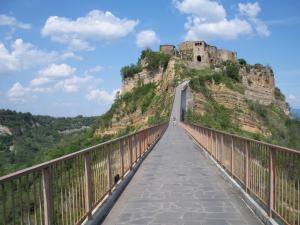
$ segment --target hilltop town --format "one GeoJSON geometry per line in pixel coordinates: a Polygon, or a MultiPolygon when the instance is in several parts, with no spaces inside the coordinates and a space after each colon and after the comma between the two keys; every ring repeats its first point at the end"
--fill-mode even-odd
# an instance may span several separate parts
{"type": "MultiPolygon", "coordinates": [[[[193,69],[197,69],[214,68],[214,70],[218,71],[223,62],[230,61],[234,63],[239,63],[236,52],[224,49],[220,49],[214,46],[209,45],[204,41],[185,41],[179,45],[178,50],[174,45],[166,44],[160,46],[160,52],[170,56],[172,59],[184,62],[187,67],[193,69]]],[[[245,91],[245,97],[250,100],[258,101],[260,104],[269,105],[273,103],[277,104],[287,115],[290,114],[289,109],[286,103],[282,102],[282,99],[276,97],[275,93],[277,90],[275,86],[275,82],[273,70],[268,66],[264,66],[260,64],[249,65],[242,61],[240,62],[239,72],[245,91]]],[[[123,80],[122,93],[132,90],[141,80],[144,84],[152,82],[160,82],[163,78],[163,70],[158,71],[155,73],[150,73],[146,70],[142,70],[141,72],[137,73],[133,76],[124,78],[123,80]]]]}

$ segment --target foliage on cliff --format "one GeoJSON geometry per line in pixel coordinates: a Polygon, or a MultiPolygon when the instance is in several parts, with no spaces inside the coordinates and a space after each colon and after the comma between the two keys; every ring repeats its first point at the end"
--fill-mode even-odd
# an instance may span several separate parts
{"type": "Polygon", "coordinates": [[[122,67],[121,70],[121,75],[123,80],[127,78],[133,77],[136,74],[140,72],[144,69],[146,69],[151,72],[155,72],[160,69],[158,68],[163,68],[163,70],[165,70],[167,66],[170,59],[170,56],[160,52],[156,52],[151,50],[152,49],[146,49],[141,52],[141,55],[136,64],[131,64],[127,66],[122,67]]]}

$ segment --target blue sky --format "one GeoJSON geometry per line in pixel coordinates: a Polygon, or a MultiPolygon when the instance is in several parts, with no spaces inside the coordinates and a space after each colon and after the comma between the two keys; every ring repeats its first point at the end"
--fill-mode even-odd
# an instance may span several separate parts
{"type": "Polygon", "coordinates": [[[238,57],[246,59],[248,63],[256,63],[269,64],[274,69],[277,86],[283,91],[292,107],[300,108],[300,2],[296,0],[281,1],[277,0],[252,1],[218,0],[160,0],[144,1],[136,0],[118,1],[114,0],[106,1],[85,0],[51,1],[32,0],[28,1],[14,0],[0,0],[0,107],[36,114],[59,116],[100,115],[110,107],[116,93],[121,87],[120,67],[136,62],[142,48],[150,47],[157,51],[159,44],[166,43],[178,44],[185,40],[205,40],[210,44],[238,52],[238,57]]]}

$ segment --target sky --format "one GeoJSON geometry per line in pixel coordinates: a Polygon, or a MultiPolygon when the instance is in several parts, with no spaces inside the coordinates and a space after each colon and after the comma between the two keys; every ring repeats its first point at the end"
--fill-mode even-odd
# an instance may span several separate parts
{"type": "Polygon", "coordinates": [[[272,66],[275,74],[276,84],[283,92],[292,108],[300,108],[300,0],[263,0],[259,1],[229,0],[153,0],[149,1],[133,0],[120,1],[114,0],[63,0],[0,0],[0,108],[51,116],[100,115],[108,110],[122,85],[120,70],[123,66],[136,62],[142,49],[149,48],[158,50],[160,44],[172,44],[177,45],[186,40],[205,40],[208,44],[235,51],[250,64],[259,63],[272,66]]]}

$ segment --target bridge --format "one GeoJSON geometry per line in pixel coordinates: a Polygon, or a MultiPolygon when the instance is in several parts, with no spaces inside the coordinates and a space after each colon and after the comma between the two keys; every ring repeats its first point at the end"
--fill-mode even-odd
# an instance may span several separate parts
{"type": "MultiPolygon", "coordinates": [[[[45,163],[10,174],[0,178],[0,224],[32,224],[55,225],[87,224],[122,225],[145,224],[153,225],[232,224],[300,224],[300,152],[293,150],[233,135],[197,125],[183,123],[174,125],[171,120],[170,124],[161,124],[135,133],[79,151],[45,163]]],[[[171,117],[180,118],[182,85],[177,86],[171,117]]]]}

